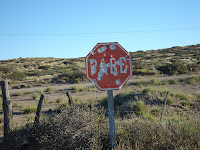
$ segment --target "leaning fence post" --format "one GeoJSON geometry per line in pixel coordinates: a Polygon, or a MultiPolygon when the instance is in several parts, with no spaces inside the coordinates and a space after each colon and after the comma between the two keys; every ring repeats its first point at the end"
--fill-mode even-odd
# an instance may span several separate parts
{"type": "Polygon", "coordinates": [[[8,87],[8,80],[5,80],[0,82],[1,84],[2,96],[3,100],[3,104],[4,120],[4,140],[7,140],[9,136],[9,134],[11,131],[11,126],[12,110],[12,105],[10,100],[9,99],[10,97],[8,87]]]}
{"type": "Polygon", "coordinates": [[[41,113],[42,104],[43,104],[44,95],[42,94],[38,103],[37,111],[36,114],[34,124],[35,125],[39,123],[39,121],[41,113]]]}
{"type": "Polygon", "coordinates": [[[165,110],[166,102],[167,104],[167,99],[169,91],[167,91],[167,92],[164,103],[163,109],[161,115],[159,124],[161,124],[162,118],[165,110]]]}
{"type": "Polygon", "coordinates": [[[73,100],[69,91],[67,92],[66,93],[67,97],[68,95],[68,101],[70,106],[73,106],[74,105],[73,100]]]}

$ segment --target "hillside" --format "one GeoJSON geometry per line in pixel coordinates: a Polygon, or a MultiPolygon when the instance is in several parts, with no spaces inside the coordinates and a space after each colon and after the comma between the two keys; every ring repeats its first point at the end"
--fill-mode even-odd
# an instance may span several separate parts
{"type": "Polygon", "coordinates": [[[174,47],[165,49],[153,50],[130,52],[132,59],[133,66],[135,70],[134,74],[151,75],[162,73],[171,75],[176,74],[182,74],[195,72],[199,72],[200,70],[200,43],[196,45],[187,46],[181,47],[178,46],[174,47]],[[167,67],[164,69],[168,69],[166,73],[164,70],[163,72],[162,67],[167,67]],[[184,70],[185,68],[184,72],[180,72],[184,70]],[[171,66],[171,70],[169,69],[171,66]]]}
{"type": "MultiPolygon", "coordinates": [[[[11,80],[12,83],[20,83],[22,87],[26,87],[34,85],[52,83],[78,83],[85,80],[85,62],[84,58],[64,59],[55,58],[22,58],[7,60],[0,60],[0,78],[1,80],[6,78],[11,80]]],[[[142,50],[135,52],[130,52],[132,58],[133,70],[133,74],[138,75],[153,75],[166,74],[170,75],[179,74],[198,73],[200,70],[200,44],[195,45],[180,47],[177,46],[175,47],[165,49],[153,50],[142,51],[142,50]]]]}
{"type": "MultiPolygon", "coordinates": [[[[2,141],[4,122],[2,103],[2,95],[0,92],[0,149],[19,149],[23,150],[30,149],[36,150],[41,149],[109,149],[110,141],[108,119],[108,115],[107,92],[98,90],[91,82],[85,82],[85,62],[84,58],[69,59],[47,58],[21,58],[16,59],[0,61],[1,80],[5,78],[9,78],[9,90],[12,107],[12,113],[11,132],[8,141],[2,141]],[[34,126],[35,115],[38,103],[42,94],[44,95],[40,123],[34,126]],[[69,99],[66,93],[71,93],[73,105],[70,105],[69,99]]],[[[175,47],[167,49],[145,51],[131,52],[133,67],[133,73],[138,75],[129,80],[122,89],[113,91],[116,129],[116,137],[118,145],[118,150],[131,149],[153,149],[157,150],[164,149],[181,149],[185,150],[192,149],[200,149],[200,99],[199,48],[200,44],[195,46],[175,47]],[[165,112],[161,123],[160,119],[165,99],[166,101],[165,112]],[[167,75],[163,76],[164,72],[167,75]]]]}

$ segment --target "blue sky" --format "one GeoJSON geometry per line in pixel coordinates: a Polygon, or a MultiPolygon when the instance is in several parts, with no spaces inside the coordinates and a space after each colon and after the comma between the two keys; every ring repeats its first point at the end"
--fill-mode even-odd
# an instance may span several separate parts
{"type": "Polygon", "coordinates": [[[174,46],[182,46],[196,44],[200,44],[200,8],[199,10],[200,0],[72,0],[0,0],[0,60],[2,60],[23,57],[44,57],[67,58],[85,57],[97,43],[106,42],[118,42],[128,51],[146,50],[166,48],[174,46]]]}

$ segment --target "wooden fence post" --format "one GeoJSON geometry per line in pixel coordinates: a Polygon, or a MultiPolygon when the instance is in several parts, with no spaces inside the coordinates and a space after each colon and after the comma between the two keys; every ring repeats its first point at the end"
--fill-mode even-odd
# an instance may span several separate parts
{"type": "Polygon", "coordinates": [[[9,99],[10,97],[8,87],[8,80],[5,80],[0,82],[1,84],[2,96],[3,100],[3,104],[4,120],[4,140],[7,140],[11,131],[11,127],[12,111],[12,105],[10,100],[9,99]]]}
{"type": "Polygon", "coordinates": [[[69,91],[67,92],[66,93],[67,97],[68,95],[68,101],[70,106],[74,106],[73,100],[69,91]]]}
{"type": "Polygon", "coordinates": [[[44,95],[42,94],[38,103],[37,111],[36,114],[34,124],[35,125],[39,123],[39,121],[41,113],[42,104],[43,104],[44,95]]]}
{"type": "Polygon", "coordinates": [[[167,99],[169,91],[167,91],[167,92],[164,103],[163,109],[161,115],[159,124],[161,125],[162,118],[165,110],[166,102],[167,104],[167,99]]]}

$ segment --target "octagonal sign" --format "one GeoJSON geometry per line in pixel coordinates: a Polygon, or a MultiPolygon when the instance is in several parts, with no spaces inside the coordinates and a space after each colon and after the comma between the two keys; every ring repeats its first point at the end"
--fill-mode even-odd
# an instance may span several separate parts
{"type": "Polygon", "coordinates": [[[89,80],[99,89],[102,91],[113,90],[117,90],[122,88],[122,87],[132,75],[132,68],[131,57],[129,53],[118,43],[117,42],[113,42],[111,43],[98,43],[86,57],[86,75],[89,80]]]}

